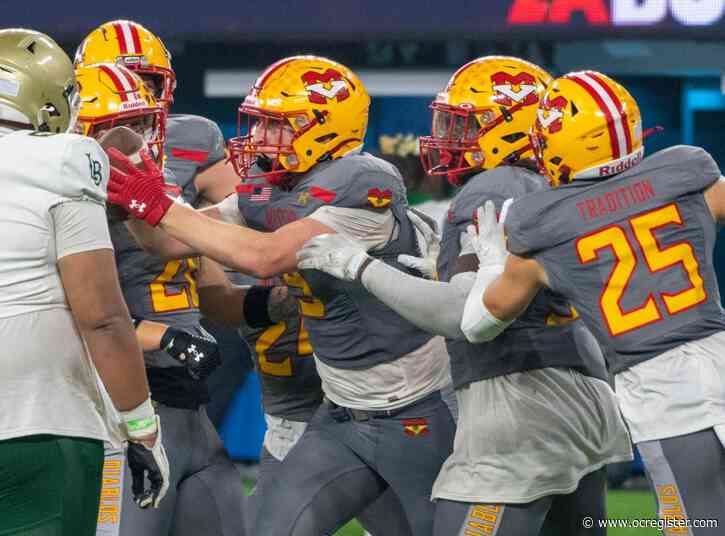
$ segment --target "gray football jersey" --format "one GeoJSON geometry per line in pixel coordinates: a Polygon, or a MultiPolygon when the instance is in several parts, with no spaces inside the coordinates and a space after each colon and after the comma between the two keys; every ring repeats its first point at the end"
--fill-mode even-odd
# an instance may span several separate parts
{"type": "MultiPolygon", "coordinates": [[[[133,318],[154,320],[171,326],[193,330],[199,324],[200,312],[195,274],[197,267],[197,259],[193,258],[165,262],[147,253],[140,247],[123,222],[110,222],[109,226],[119,278],[126,303],[133,318]]],[[[145,362],[148,367],[159,367],[184,366],[163,351],[145,352],[145,362]]]]}
{"type": "MultiPolygon", "coordinates": [[[[309,334],[305,328],[301,317],[295,317],[266,328],[255,330],[245,336],[245,340],[249,344],[260,380],[262,395],[262,401],[265,413],[282,418],[295,421],[309,421],[322,401],[323,396],[320,379],[315,366],[309,334]]],[[[264,281],[273,284],[281,284],[281,281],[264,281]]]]}
{"type": "Polygon", "coordinates": [[[716,238],[716,226],[704,198],[703,191],[720,178],[720,171],[710,155],[700,147],[676,146],[651,155],[633,168],[607,180],[580,182],[522,198],[512,205],[506,223],[509,250],[517,255],[534,256],[546,270],[551,288],[568,297],[602,346],[611,371],[616,373],[691,340],[700,339],[725,328],[725,322],[711,256],[716,238]]]}
{"type": "MultiPolygon", "coordinates": [[[[318,164],[288,189],[271,186],[261,179],[246,181],[238,187],[239,210],[250,227],[262,231],[273,231],[286,224],[309,215],[322,206],[327,205],[376,211],[391,210],[397,222],[397,236],[384,247],[371,253],[375,257],[404,271],[411,272],[396,261],[399,254],[419,255],[414,228],[406,216],[407,203],[404,184],[396,167],[365,152],[318,164]]],[[[431,336],[408,322],[370,294],[361,284],[342,281],[317,270],[285,275],[285,282],[290,286],[298,287],[304,295],[298,302],[316,357],[337,368],[362,369],[394,360],[422,346],[431,336]]]]}
{"type": "Polygon", "coordinates": [[[225,158],[225,145],[223,135],[217,124],[210,120],[200,116],[184,114],[172,114],[168,117],[166,126],[165,165],[173,174],[175,183],[182,188],[182,197],[193,206],[197,206],[199,196],[194,183],[195,176],[225,158]]]}
{"type": "MultiPolygon", "coordinates": [[[[480,344],[472,344],[464,340],[446,340],[451,360],[451,372],[455,388],[477,381],[513,373],[549,367],[562,367],[575,368],[588,375],[606,379],[607,373],[601,350],[592,335],[575,315],[566,299],[546,289],[539,292],[526,311],[505,331],[493,341],[480,344]]],[[[453,199],[443,231],[439,261],[439,273],[442,281],[449,281],[458,271],[468,271],[471,267],[458,269],[456,265],[461,251],[460,238],[474,220],[476,210],[487,200],[493,201],[499,211],[506,198],[518,198],[530,193],[542,192],[547,186],[544,177],[521,167],[505,166],[480,173],[470,178],[453,199]]]]}

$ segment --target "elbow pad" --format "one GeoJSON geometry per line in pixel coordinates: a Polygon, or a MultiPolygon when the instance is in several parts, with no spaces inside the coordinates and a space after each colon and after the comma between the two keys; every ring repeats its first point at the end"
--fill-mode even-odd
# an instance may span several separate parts
{"type": "Polygon", "coordinates": [[[500,265],[479,268],[475,283],[466,300],[461,323],[461,330],[470,343],[479,343],[491,341],[508,327],[513,321],[503,321],[498,319],[488,310],[483,302],[483,297],[486,289],[503,271],[504,267],[500,265]]]}

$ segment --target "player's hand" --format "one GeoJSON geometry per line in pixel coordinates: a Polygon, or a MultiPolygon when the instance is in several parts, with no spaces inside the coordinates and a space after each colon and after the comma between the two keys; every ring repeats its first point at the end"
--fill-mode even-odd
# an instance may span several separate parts
{"type": "Polygon", "coordinates": [[[437,225],[435,221],[414,209],[409,209],[407,213],[409,219],[419,233],[422,235],[424,244],[421,244],[423,251],[422,257],[417,257],[409,255],[399,255],[397,259],[403,265],[418,271],[429,279],[438,280],[437,267],[437,261],[440,250],[440,244],[441,238],[437,231],[437,225]]]}
{"type": "Polygon", "coordinates": [[[317,269],[342,280],[353,281],[358,279],[360,269],[364,261],[368,258],[365,248],[362,244],[339,234],[323,234],[312,238],[297,252],[298,268],[303,269],[317,269]]]}
{"type": "Polygon", "coordinates": [[[128,157],[124,155],[117,149],[112,147],[107,151],[111,164],[110,177],[108,187],[108,201],[113,204],[119,205],[137,219],[146,221],[149,225],[156,226],[174,202],[165,194],[163,173],[156,165],[147,151],[143,150],[140,154],[144,169],[137,168],[128,157]]]}
{"type": "Polygon", "coordinates": [[[503,204],[498,222],[494,203],[488,199],[482,207],[477,208],[477,227],[473,225],[468,226],[467,231],[472,246],[479,260],[479,267],[487,267],[497,265],[504,265],[508,254],[504,232],[504,221],[512,199],[507,199],[503,204]]]}
{"type": "Polygon", "coordinates": [[[199,334],[193,334],[183,330],[172,327],[167,328],[162,337],[160,347],[172,357],[184,364],[189,375],[196,380],[202,380],[208,377],[221,363],[221,357],[217,342],[214,337],[200,326],[196,328],[199,334]]]}
{"type": "Polygon", "coordinates": [[[140,508],[144,509],[150,506],[157,508],[160,502],[164,497],[169,487],[170,470],[166,453],[162,443],[162,437],[160,419],[156,414],[156,434],[148,439],[141,438],[128,441],[127,459],[132,478],[132,490],[134,501],[140,508]],[[146,487],[146,478],[150,485],[146,487]]]}

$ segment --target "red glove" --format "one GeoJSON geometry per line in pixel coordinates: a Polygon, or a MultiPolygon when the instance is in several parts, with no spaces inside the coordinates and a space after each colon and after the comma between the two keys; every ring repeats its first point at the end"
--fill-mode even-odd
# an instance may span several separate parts
{"type": "Polygon", "coordinates": [[[145,169],[139,169],[123,154],[115,148],[108,148],[107,153],[111,163],[110,177],[108,187],[108,201],[113,204],[119,205],[137,219],[146,221],[149,225],[156,226],[174,202],[166,195],[164,189],[165,185],[162,171],[157,167],[147,151],[141,151],[140,155],[145,169]]]}

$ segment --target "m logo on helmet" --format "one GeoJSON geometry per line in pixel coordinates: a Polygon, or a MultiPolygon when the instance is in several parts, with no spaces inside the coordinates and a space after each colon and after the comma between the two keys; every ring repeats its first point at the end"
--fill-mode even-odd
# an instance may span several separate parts
{"type": "Polygon", "coordinates": [[[529,73],[522,72],[515,76],[505,72],[496,72],[491,77],[494,91],[500,94],[496,97],[497,103],[507,106],[520,103],[526,106],[535,104],[539,101],[536,91],[536,81],[533,75],[529,73]]]}
{"type": "Polygon", "coordinates": [[[350,96],[349,90],[343,75],[336,70],[328,68],[323,74],[315,71],[308,71],[301,76],[302,80],[308,93],[308,98],[311,103],[325,105],[330,100],[335,99],[340,103],[350,96]]]}
{"type": "Polygon", "coordinates": [[[537,111],[537,120],[543,129],[547,129],[549,133],[553,134],[561,130],[562,126],[563,110],[568,103],[568,101],[562,96],[558,96],[554,99],[547,99],[537,111]]]}

